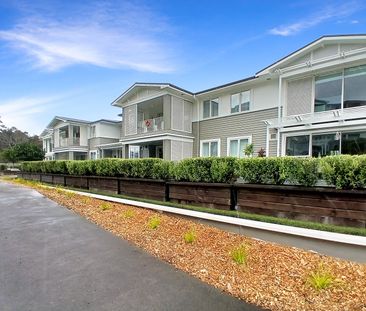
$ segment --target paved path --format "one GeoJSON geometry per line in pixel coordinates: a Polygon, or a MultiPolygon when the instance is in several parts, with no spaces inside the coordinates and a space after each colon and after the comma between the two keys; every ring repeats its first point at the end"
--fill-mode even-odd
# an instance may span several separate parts
{"type": "Polygon", "coordinates": [[[91,223],[32,190],[0,182],[0,311],[93,310],[99,311],[106,310],[160,310],[185,310],[211,310],[259,310],[259,309],[227,295],[174,268],[91,223]]]}

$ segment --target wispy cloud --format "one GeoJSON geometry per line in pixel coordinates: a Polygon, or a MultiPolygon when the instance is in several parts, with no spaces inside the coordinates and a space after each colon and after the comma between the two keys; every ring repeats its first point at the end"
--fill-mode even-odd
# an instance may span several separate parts
{"type": "Polygon", "coordinates": [[[273,35],[285,36],[289,36],[294,35],[304,30],[315,26],[324,22],[339,18],[344,18],[350,16],[361,8],[361,4],[357,1],[350,1],[342,4],[336,5],[328,6],[322,9],[316,13],[308,16],[304,18],[297,22],[291,24],[285,25],[281,25],[273,28],[269,30],[269,33],[273,35]]]}
{"type": "Polygon", "coordinates": [[[45,111],[50,110],[56,106],[57,106],[59,101],[65,97],[63,96],[53,96],[33,97],[29,96],[27,97],[21,97],[7,100],[0,103],[0,116],[1,120],[6,126],[11,127],[13,126],[24,131],[28,131],[32,134],[39,134],[43,130],[44,124],[40,123],[38,117],[42,115],[45,111]]]}
{"type": "Polygon", "coordinates": [[[168,37],[171,28],[164,19],[145,7],[132,5],[131,3],[125,2],[117,7],[111,5],[107,2],[88,2],[85,7],[76,9],[61,17],[42,13],[42,17],[28,8],[26,17],[20,20],[12,29],[0,30],[0,38],[8,43],[10,47],[21,52],[26,56],[25,60],[35,67],[53,71],[76,64],[89,64],[102,67],[119,69],[121,68],[152,72],[169,72],[175,70],[172,48],[172,44],[168,44],[168,37]]]}

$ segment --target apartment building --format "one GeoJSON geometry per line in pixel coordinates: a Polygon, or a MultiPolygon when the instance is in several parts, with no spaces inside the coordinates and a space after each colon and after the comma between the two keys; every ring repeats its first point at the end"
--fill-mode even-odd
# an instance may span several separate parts
{"type": "MultiPolygon", "coordinates": [[[[111,142],[100,140],[91,147],[80,144],[79,149],[74,151],[74,158],[80,158],[81,146],[93,153],[89,158],[108,157],[135,158],[156,157],[174,161],[196,156],[230,156],[243,157],[245,146],[253,143],[255,156],[261,149],[268,156],[322,156],[334,154],[366,154],[366,35],[340,35],[321,37],[278,61],[259,71],[251,77],[195,93],[168,83],[136,83],[120,95],[111,105],[122,108],[123,122],[119,124],[119,132],[111,142]]],[[[43,137],[46,150],[54,142],[56,148],[56,140],[49,142],[50,137],[59,137],[63,124],[55,119],[43,137]]],[[[69,124],[69,137],[73,137],[74,129],[69,124]]],[[[60,139],[58,138],[57,152],[61,154],[60,139]]],[[[85,131],[80,123],[80,132],[85,131]]]]}
{"type": "Polygon", "coordinates": [[[43,148],[45,151],[45,160],[77,160],[94,159],[106,156],[115,157],[119,156],[119,153],[109,149],[103,150],[102,145],[118,142],[120,137],[120,132],[121,122],[102,119],[93,122],[65,117],[55,116],[40,136],[43,142],[43,148]]]}

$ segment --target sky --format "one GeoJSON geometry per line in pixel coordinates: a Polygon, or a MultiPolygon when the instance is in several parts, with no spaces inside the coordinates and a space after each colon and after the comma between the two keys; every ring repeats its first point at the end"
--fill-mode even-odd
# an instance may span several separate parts
{"type": "Polygon", "coordinates": [[[93,121],[102,118],[117,120],[121,109],[111,106],[111,102],[136,82],[156,82],[171,83],[190,91],[195,92],[252,76],[263,68],[323,35],[366,33],[366,0],[337,1],[317,0],[268,1],[230,0],[225,1],[191,0],[180,1],[156,0],[152,1],[134,0],[105,1],[63,0],[0,0],[0,120],[8,127],[14,126],[31,134],[40,134],[54,116],[63,116],[93,121]]]}

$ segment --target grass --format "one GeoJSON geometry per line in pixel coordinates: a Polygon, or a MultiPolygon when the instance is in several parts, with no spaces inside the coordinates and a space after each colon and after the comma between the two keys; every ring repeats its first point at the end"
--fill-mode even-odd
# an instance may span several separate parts
{"type": "Polygon", "coordinates": [[[103,211],[109,210],[111,208],[111,204],[107,202],[104,202],[100,204],[100,209],[103,211]]]}
{"type": "Polygon", "coordinates": [[[155,215],[154,216],[150,218],[148,222],[148,226],[149,228],[154,230],[158,228],[160,226],[161,222],[161,220],[159,216],[155,215]]]}
{"type": "Polygon", "coordinates": [[[127,209],[129,210],[124,211],[121,216],[124,218],[133,218],[135,216],[135,212],[131,209],[127,209]]]}
{"type": "Polygon", "coordinates": [[[245,264],[246,264],[249,256],[249,251],[247,246],[245,245],[241,245],[231,250],[230,254],[233,261],[240,265],[245,264]]]}
{"type": "Polygon", "coordinates": [[[307,278],[306,283],[311,286],[311,287],[317,291],[320,291],[328,288],[335,284],[335,278],[332,273],[321,264],[320,264],[318,268],[314,271],[310,272],[310,273],[307,278]]]}
{"type": "MultiPolygon", "coordinates": [[[[360,236],[366,236],[366,228],[361,228],[347,227],[328,224],[323,224],[314,222],[295,220],[270,216],[254,214],[242,212],[221,210],[187,205],[170,202],[163,202],[155,200],[138,198],[116,194],[107,193],[102,191],[90,191],[85,189],[73,188],[69,187],[68,189],[83,192],[96,194],[119,198],[134,200],[140,202],[156,204],[201,212],[232,217],[251,220],[283,225],[330,232],[360,236]]],[[[26,180],[18,179],[18,183],[32,185],[43,184],[39,182],[34,182],[30,183],[26,180]]],[[[48,186],[53,186],[48,184],[44,184],[48,186]]]]}
{"type": "Polygon", "coordinates": [[[183,237],[185,242],[189,244],[190,243],[192,243],[196,241],[197,237],[197,235],[194,229],[191,229],[185,233],[183,237]]]}

